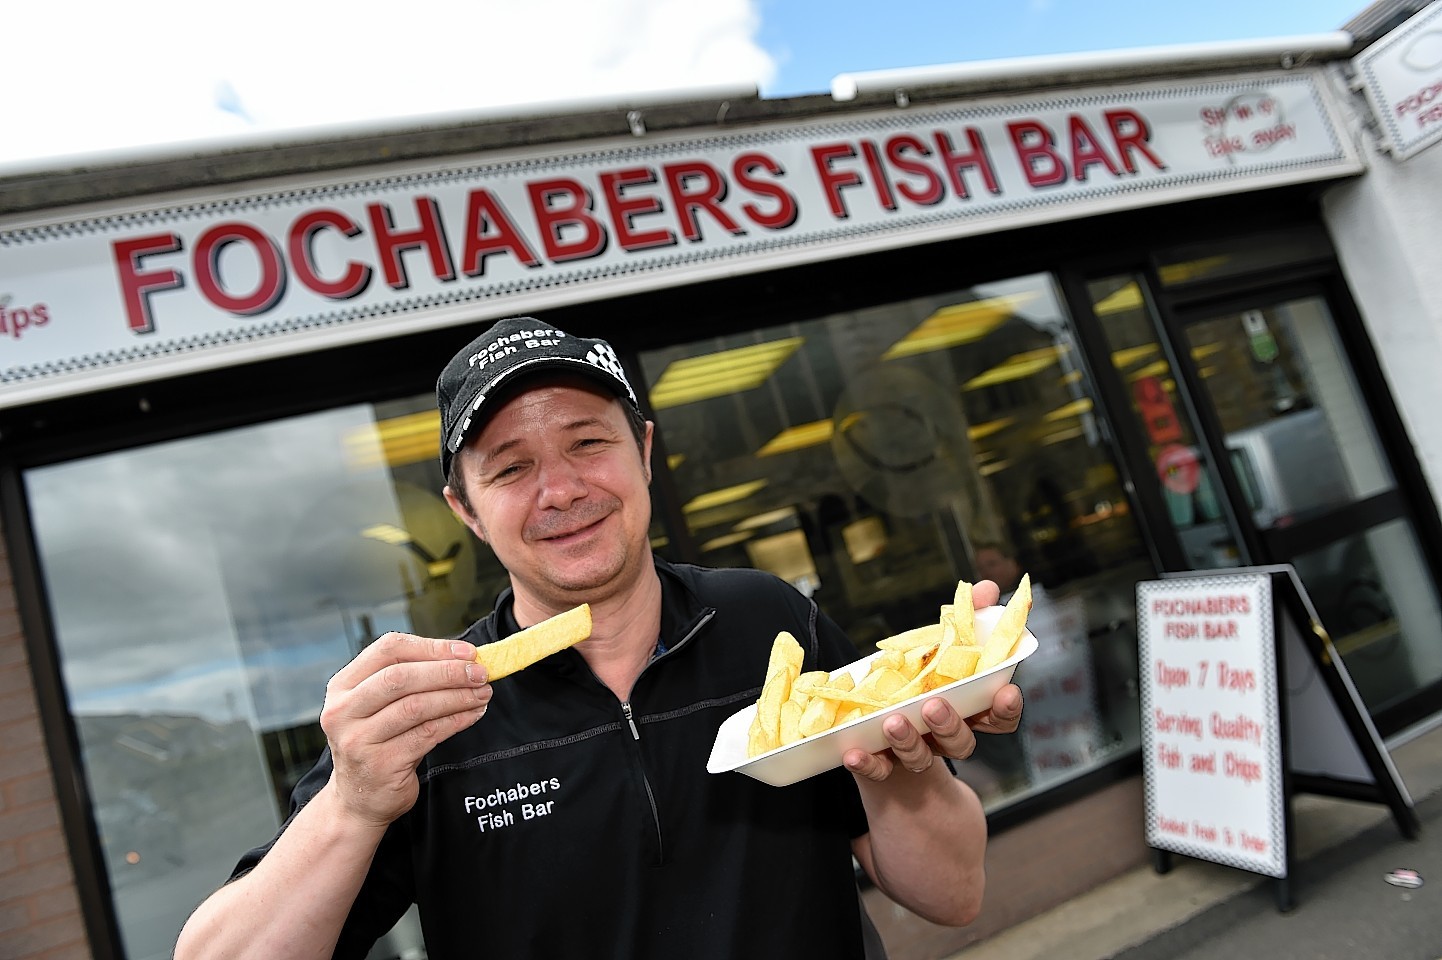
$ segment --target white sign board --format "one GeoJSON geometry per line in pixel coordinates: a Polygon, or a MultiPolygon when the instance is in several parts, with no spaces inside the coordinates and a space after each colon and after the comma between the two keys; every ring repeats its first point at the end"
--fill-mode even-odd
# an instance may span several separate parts
{"type": "Polygon", "coordinates": [[[1092,763],[1102,747],[1100,722],[1097,709],[1094,674],[1084,603],[1080,596],[1052,598],[1039,583],[1033,587],[1033,604],[1027,623],[1034,635],[1048,639],[1028,660],[1018,679],[1024,691],[1027,720],[1018,731],[1032,784],[1039,785],[1072,776],[1092,763]]]}
{"type": "Polygon", "coordinates": [[[1146,838],[1148,846],[1245,869],[1271,877],[1286,877],[1287,858],[1280,704],[1271,577],[1265,574],[1191,578],[1138,584],[1137,619],[1139,633],[1146,838]]]}
{"type": "Polygon", "coordinates": [[[534,311],[606,297],[1076,217],[1360,173],[1363,167],[1349,138],[1340,135],[1332,95],[1313,70],[1219,80],[1096,89],[726,128],[684,135],[592,141],[366,171],[364,176],[299,178],[109,207],[0,221],[0,407],[213,367],[534,311]]]}
{"type": "Polygon", "coordinates": [[[1434,2],[1370,46],[1355,58],[1354,65],[1393,154],[1399,160],[1412,156],[1442,138],[1442,2],[1434,2]]]}

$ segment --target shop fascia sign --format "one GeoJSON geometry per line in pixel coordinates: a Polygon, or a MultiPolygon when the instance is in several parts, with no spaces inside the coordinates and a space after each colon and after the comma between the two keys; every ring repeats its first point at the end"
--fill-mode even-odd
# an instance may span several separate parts
{"type": "Polygon", "coordinates": [[[274,182],[246,189],[0,225],[0,407],[247,361],[725,276],[1155,204],[1361,172],[1361,163],[1340,131],[1334,106],[1315,72],[1294,72],[1187,84],[1082,90],[1032,99],[996,99],[680,137],[579,143],[566,150],[478,156],[471,163],[388,169],[384,176],[274,182]]]}
{"type": "Polygon", "coordinates": [[[1363,51],[1354,61],[1354,68],[1393,156],[1398,160],[1409,158],[1442,138],[1442,0],[1436,0],[1363,51]]]}

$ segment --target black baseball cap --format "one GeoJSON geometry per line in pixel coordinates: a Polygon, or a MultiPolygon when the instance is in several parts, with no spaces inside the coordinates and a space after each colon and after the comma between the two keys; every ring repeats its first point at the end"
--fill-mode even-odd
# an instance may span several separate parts
{"type": "Polygon", "coordinates": [[[500,320],[458,352],[443,369],[437,381],[437,400],[441,422],[440,462],[443,475],[449,476],[450,460],[484,419],[483,406],[501,387],[515,382],[518,377],[540,372],[568,372],[587,377],[609,390],[639,414],[639,403],[613,348],[605,340],[576,337],[527,316],[500,320]]]}

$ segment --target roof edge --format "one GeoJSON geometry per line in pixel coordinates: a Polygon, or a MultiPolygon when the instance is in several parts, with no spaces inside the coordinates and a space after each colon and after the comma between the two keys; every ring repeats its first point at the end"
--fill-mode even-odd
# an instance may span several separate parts
{"type": "Polygon", "coordinates": [[[1073,82],[1105,78],[1121,71],[1136,72],[1152,68],[1214,68],[1224,66],[1258,66],[1291,68],[1306,62],[1335,59],[1352,54],[1357,42],[1350,32],[1339,30],[1326,33],[1220,42],[1168,45],[975,61],[840,74],[832,80],[831,93],[835,101],[846,102],[872,95],[896,96],[924,88],[970,86],[994,88],[1009,81],[1026,81],[1029,86],[1061,77],[1073,82]]]}

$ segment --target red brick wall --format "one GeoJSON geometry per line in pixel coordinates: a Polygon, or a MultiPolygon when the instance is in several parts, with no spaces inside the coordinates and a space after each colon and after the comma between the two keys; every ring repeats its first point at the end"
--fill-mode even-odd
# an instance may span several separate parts
{"type": "Polygon", "coordinates": [[[79,906],[74,876],[41,727],[34,688],[19,619],[11,569],[3,542],[0,538],[0,958],[26,958],[30,960],[89,960],[91,954],[79,906]]]}

